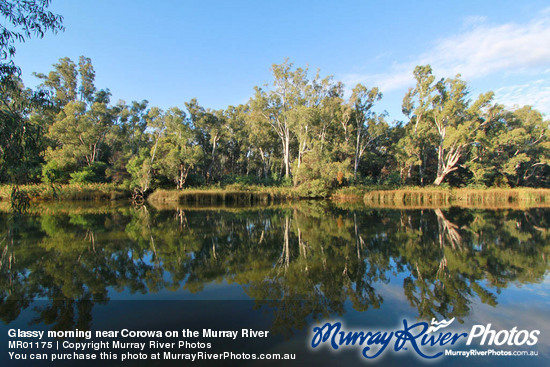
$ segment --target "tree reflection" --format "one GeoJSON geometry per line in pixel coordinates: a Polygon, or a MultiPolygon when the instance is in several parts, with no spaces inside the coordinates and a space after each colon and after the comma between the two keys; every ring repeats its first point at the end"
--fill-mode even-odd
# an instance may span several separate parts
{"type": "Polygon", "coordinates": [[[260,306],[273,311],[273,330],[284,333],[303,328],[310,318],[320,319],[345,313],[347,300],[355,310],[363,312],[383,305],[382,291],[388,282],[403,278],[403,294],[421,318],[463,318],[470,313],[475,298],[493,306],[497,305],[497,294],[508,285],[541,282],[548,267],[549,210],[509,211],[468,210],[455,208],[429,210],[345,209],[322,202],[305,202],[277,207],[233,209],[196,209],[157,210],[143,206],[139,208],[118,208],[97,213],[76,211],[59,214],[32,215],[15,219],[0,215],[0,224],[4,230],[1,236],[0,281],[0,317],[8,324],[37,299],[49,299],[49,304],[36,310],[36,322],[51,325],[52,329],[90,328],[94,303],[107,303],[112,292],[150,293],[181,288],[196,294],[212,283],[227,282],[241,285],[247,295],[260,306]]]}

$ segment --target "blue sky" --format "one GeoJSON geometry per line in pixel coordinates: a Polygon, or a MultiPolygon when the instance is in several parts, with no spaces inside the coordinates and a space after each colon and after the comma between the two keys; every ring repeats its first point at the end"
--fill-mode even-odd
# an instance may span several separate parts
{"type": "Polygon", "coordinates": [[[50,9],[64,16],[65,32],[18,44],[15,62],[22,68],[25,85],[33,87],[39,83],[31,72],[48,73],[59,59],[66,56],[76,61],[80,55],[91,57],[96,73],[96,87],[111,89],[113,102],[119,99],[127,101],[147,99],[151,104],[164,108],[180,106],[195,96],[202,106],[217,109],[246,102],[253,93],[253,86],[271,82],[270,66],[287,58],[297,66],[308,66],[313,73],[319,68],[322,76],[331,75],[351,89],[357,83],[380,87],[385,97],[375,108],[379,111],[388,110],[391,119],[401,119],[401,100],[408,87],[413,86],[412,73],[415,65],[430,63],[437,77],[450,77],[460,72],[468,82],[473,97],[489,90],[496,91],[496,100],[509,106],[529,104],[550,115],[550,2],[544,1],[345,1],[199,1],[53,0],[50,9]]]}

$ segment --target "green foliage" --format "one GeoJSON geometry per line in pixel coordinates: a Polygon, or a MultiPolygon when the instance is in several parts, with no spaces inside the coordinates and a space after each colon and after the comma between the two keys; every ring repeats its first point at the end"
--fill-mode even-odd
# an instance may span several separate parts
{"type": "MultiPolygon", "coordinates": [[[[24,191],[32,201],[42,201],[65,200],[69,201],[76,200],[86,201],[107,200],[112,200],[128,198],[130,194],[130,190],[122,185],[116,185],[112,183],[91,183],[59,184],[47,184],[20,185],[18,186],[19,190],[24,191]]],[[[10,200],[13,185],[0,186],[0,199],[5,200],[10,200]]]]}
{"type": "Polygon", "coordinates": [[[30,113],[44,110],[48,105],[47,96],[41,92],[34,92],[29,89],[25,89],[20,79],[13,74],[0,81],[0,97],[3,102],[0,106],[0,182],[25,183],[37,176],[42,159],[43,141],[41,140],[42,128],[37,121],[29,118],[30,113]]]}
{"type": "Polygon", "coordinates": [[[42,182],[47,183],[68,182],[69,176],[69,172],[70,170],[65,167],[60,167],[56,160],[51,160],[42,166],[42,182]]]}
{"type": "Polygon", "coordinates": [[[48,30],[55,33],[63,29],[62,22],[62,17],[47,11],[46,10],[52,0],[32,0],[22,1],[4,0],[0,10],[1,14],[6,20],[3,26],[3,33],[0,39],[0,49],[2,60],[15,55],[15,42],[24,42],[25,40],[34,36],[42,38],[48,30]]]}
{"type": "Polygon", "coordinates": [[[353,173],[351,167],[351,163],[350,159],[347,159],[343,162],[330,162],[314,154],[306,154],[303,158],[299,168],[296,161],[294,169],[294,186],[300,186],[308,182],[308,181],[317,180],[324,182],[325,190],[340,187],[346,185],[353,177],[353,173]]]}
{"type": "Polygon", "coordinates": [[[0,85],[0,93],[4,102],[0,108],[0,178],[1,182],[24,183],[41,181],[45,183],[91,183],[108,181],[124,185],[144,195],[158,188],[212,186],[277,185],[300,188],[306,196],[323,196],[348,185],[365,185],[392,188],[402,185],[426,185],[430,183],[452,187],[471,185],[510,187],[550,187],[550,144],[547,122],[541,113],[528,106],[512,111],[491,104],[492,92],[470,99],[467,84],[459,77],[436,80],[429,65],[416,67],[413,73],[417,84],[404,96],[402,108],[408,119],[405,124],[389,121],[387,114],[375,111],[375,105],[383,96],[377,87],[355,86],[349,98],[345,98],[344,85],[318,73],[312,76],[307,68],[296,67],[288,60],[272,67],[273,81],[271,87],[257,88],[249,103],[220,110],[205,109],[195,98],[185,104],[186,110],[175,107],[165,110],[149,105],[147,101],[111,104],[109,89],[99,90],[95,85],[95,73],[91,60],[83,55],[76,63],[68,58],[61,58],[48,74],[36,74],[42,81],[40,93],[26,89],[15,75],[0,85]]]}
{"type": "Polygon", "coordinates": [[[140,149],[139,154],[130,159],[127,166],[127,169],[130,174],[132,178],[129,185],[133,188],[137,188],[143,192],[147,191],[150,187],[152,181],[151,172],[151,159],[149,155],[149,150],[145,148],[140,149]]]}
{"type": "Polygon", "coordinates": [[[284,187],[292,187],[293,185],[292,178],[289,176],[284,176],[281,181],[281,186],[284,187]]]}
{"type": "Polygon", "coordinates": [[[206,185],[206,181],[204,176],[199,174],[191,173],[190,173],[187,178],[187,179],[186,183],[188,187],[201,187],[206,185]]]}
{"type": "Polygon", "coordinates": [[[270,177],[267,178],[259,177],[256,175],[230,175],[223,176],[221,183],[223,186],[235,184],[243,186],[251,186],[255,185],[270,186],[274,185],[276,181],[270,177]]]}
{"type": "Polygon", "coordinates": [[[94,162],[90,165],[84,167],[77,171],[70,174],[70,183],[100,183],[106,181],[105,173],[107,166],[107,164],[103,162],[94,162]]]}
{"type": "Polygon", "coordinates": [[[328,197],[330,192],[329,187],[325,181],[321,179],[315,179],[306,181],[298,186],[296,189],[296,193],[297,193],[299,197],[308,198],[323,198],[328,197]]]}
{"type": "Polygon", "coordinates": [[[158,168],[158,172],[166,177],[175,183],[177,189],[184,189],[189,172],[203,159],[204,153],[200,146],[194,143],[193,138],[193,131],[186,119],[185,112],[175,108],[166,112],[162,117],[165,128],[158,141],[158,153],[159,158],[156,160],[155,167],[158,168]]]}
{"type": "Polygon", "coordinates": [[[381,183],[382,184],[384,185],[396,187],[401,185],[401,176],[396,172],[392,172],[387,176],[385,177],[381,183]]]}

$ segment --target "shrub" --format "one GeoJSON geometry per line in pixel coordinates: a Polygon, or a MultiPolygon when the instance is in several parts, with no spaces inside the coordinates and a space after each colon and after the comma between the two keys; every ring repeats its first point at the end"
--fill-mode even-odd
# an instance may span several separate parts
{"type": "Polygon", "coordinates": [[[107,166],[107,164],[103,162],[93,162],[91,165],[84,167],[77,171],[70,174],[70,183],[98,183],[105,182],[105,173],[107,166]]]}
{"type": "Polygon", "coordinates": [[[305,182],[295,189],[297,193],[300,197],[317,198],[323,198],[329,196],[329,188],[326,183],[326,182],[320,179],[316,179],[309,181],[305,182]]]}
{"type": "Polygon", "coordinates": [[[314,180],[320,180],[324,182],[324,186],[330,189],[340,187],[346,185],[352,177],[351,166],[350,160],[348,159],[341,162],[329,162],[326,158],[318,156],[317,154],[312,153],[303,156],[299,169],[296,161],[293,165],[294,179],[294,186],[300,186],[314,180]]]}
{"type": "Polygon", "coordinates": [[[402,185],[401,184],[401,178],[399,173],[397,172],[392,172],[388,174],[381,183],[381,184],[394,187],[402,185]]]}
{"type": "Polygon", "coordinates": [[[69,178],[69,174],[70,170],[65,167],[60,167],[56,160],[51,160],[44,165],[42,169],[42,182],[47,183],[63,182],[67,182],[69,178]]]}
{"type": "Polygon", "coordinates": [[[204,176],[194,173],[190,173],[187,178],[186,182],[186,186],[189,187],[200,187],[205,185],[206,183],[204,176]]]}

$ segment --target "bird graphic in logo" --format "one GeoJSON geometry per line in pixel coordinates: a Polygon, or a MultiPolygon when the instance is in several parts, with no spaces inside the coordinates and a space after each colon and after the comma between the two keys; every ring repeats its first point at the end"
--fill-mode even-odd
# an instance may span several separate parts
{"type": "Polygon", "coordinates": [[[430,333],[436,332],[437,330],[442,329],[447,327],[454,322],[455,318],[454,316],[453,318],[448,321],[445,320],[445,319],[439,322],[434,319],[436,318],[432,318],[431,325],[426,332],[427,334],[430,333]]]}

